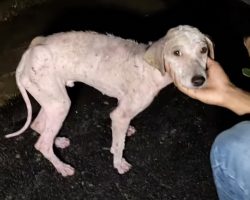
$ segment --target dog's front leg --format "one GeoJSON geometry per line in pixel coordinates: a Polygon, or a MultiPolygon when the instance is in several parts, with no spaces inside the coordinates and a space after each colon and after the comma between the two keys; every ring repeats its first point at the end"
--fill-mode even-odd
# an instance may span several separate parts
{"type": "Polygon", "coordinates": [[[123,174],[127,172],[131,167],[131,166],[123,157],[123,152],[125,145],[125,139],[131,118],[131,116],[129,112],[125,108],[127,107],[120,104],[110,115],[112,122],[112,141],[111,152],[113,155],[113,162],[114,168],[116,168],[120,174],[123,174]]]}
{"type": "Polygon", "coordinates": [[[144,95],[144,90],[142,90],[142,94],[138,92],[134,95],[128,94],[127,97],[130,97],[121,101],[120,101],[118,106],[110,115],[112,122],[112,141],[111,152],[113,155],[113,160],[114,168],[116,168],[120,174],[123,174],[127,172],[131,167],[131,166],[123,157],[123,152],[125,145],[125,141],[126,133],[131,132],[130,134],[135,132],[135,129],[131,126],[129,126],[130,122],[136,115],[147,107],[152,101],[155,95],[155,93],[150,94],[149,92],[147,96],[144,95]],[[146,98],[142,99],[143,94],[146,98]]]}

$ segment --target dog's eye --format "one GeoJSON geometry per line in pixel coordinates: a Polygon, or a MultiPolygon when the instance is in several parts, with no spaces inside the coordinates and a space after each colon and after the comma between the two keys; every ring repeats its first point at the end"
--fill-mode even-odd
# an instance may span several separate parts
{"type": "Polygon", "coordinates": [[[203,54],[207,53],[208,50],[207,47],[202,47],[201,50],[201,54],[203,54]]]}
{"type": "Polygon", "coordinates": [[[178,50],[176,50],[172,53],[176,56],[181,56],[181,52],[178,50]]]}

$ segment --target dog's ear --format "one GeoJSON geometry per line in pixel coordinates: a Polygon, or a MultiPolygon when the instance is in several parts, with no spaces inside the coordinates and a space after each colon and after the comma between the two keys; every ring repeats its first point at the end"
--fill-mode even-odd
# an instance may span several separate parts
{"type": "Polygon", "coordinates": [[[29,48],[39,45],[42,45],[45,41],[45,37],[41,36],[38,36],[34,38],[31,42],[29,46],[29,48]]]}
{"type": "Polygon", "coordinates": [[[209,57],[213,59],[214,59],[215,55],[214,57],[214,45],[210,38],[207,36],[205,38],[209,51],[209,57]]]}
{"type": "Polygon", "coordinates": [[[162,74],[163,76],[166,72],[166,70],[164,66],[164,59],[163,54],[165,42],[165,39],[163,38],[155,42],[154,42],[149,46],[144,55],[144,59],[147,63],[153,67],[157,68],[162,74]]]}

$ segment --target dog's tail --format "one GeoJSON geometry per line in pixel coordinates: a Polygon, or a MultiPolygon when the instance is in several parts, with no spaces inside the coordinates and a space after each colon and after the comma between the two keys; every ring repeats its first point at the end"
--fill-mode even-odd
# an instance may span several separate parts
{"type": "Polygon", "coordinates": [[[29,55],[29,50],[27,50],[24,54],[22,58],[16,71],[16,82],[22,96],[26,105],[27,109],[27,119],[24,125],[20,130],[10,134],[5,135],[6,138],[14,137],[19,135],[23,133],[29,126],[31,122],[32,118],[32,108],[31,103],[29,97],[25,88],[21,82],[20,77],[20,75],[23,70],[25,62],[27,55],[28,53],[29,55]]]}

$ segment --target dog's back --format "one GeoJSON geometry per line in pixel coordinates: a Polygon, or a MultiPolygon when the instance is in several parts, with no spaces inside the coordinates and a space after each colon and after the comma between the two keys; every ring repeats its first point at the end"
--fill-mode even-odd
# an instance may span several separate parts
{"type": "MultiPolygon", "coordinates": [[[[33,51],[32,57],[40,57],[37,60],[43,60],[40,56],[44,56],[44,60],[48,59],[52,60],[51,61],[48,67],[48,73],[55,73],[66,86],[68,82],[80,81],[87,84],[110,96],[116,97],[118,98],[126,93],[128,88],[133,88],[128,85],[133,84],[135,88],[144,70],[143,52],[144,54],[147,45],[143,44],[140,44],[132,40],[124,39],[110,35],[101,34],[94,32],[78,32],[72,31],[70,32],[53,34],[47,37],[38,37],[32,41],[29,51],[33,51]],[[47,55],[45,57],[45,51],[47,51],[47,55]]],[[[41,68],[45,74],[46,67],[41,68]]]]}

